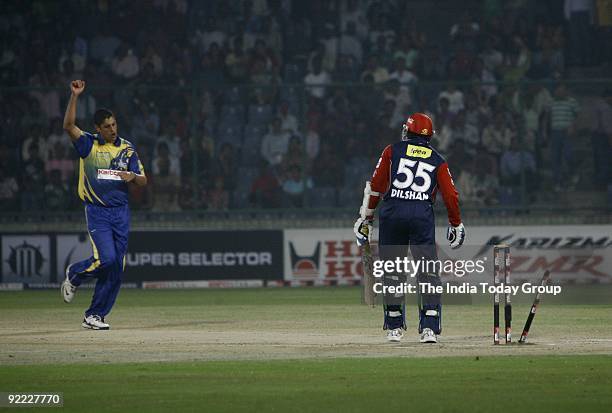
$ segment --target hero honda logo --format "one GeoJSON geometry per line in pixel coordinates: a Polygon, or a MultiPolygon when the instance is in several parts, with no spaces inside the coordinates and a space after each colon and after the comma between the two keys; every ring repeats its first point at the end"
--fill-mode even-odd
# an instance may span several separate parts
{"type": "Polygon", "coordinates": [[[350,278],[359,278],[363,276],[363,270],[360,255],[359,248],[353,240],[321,240],[308,243],[309,248],[304,246],[304,243],[293,241],[288,241],[290,253],[291,270],[292,276],[301,279],[323,278],[327,279],[350,278]]]}
{"type": "Polygon", "coordinates": [[[300,256],[296,253],[294,243],[289,241],[290,251],[290,255],[292,270],[294,276],[306,276],[308,277],[313,276],[315,277],[319,275],[320,249],[321,243],[317,241],[315,249],[313,254],[309,256],[300,256]]]}

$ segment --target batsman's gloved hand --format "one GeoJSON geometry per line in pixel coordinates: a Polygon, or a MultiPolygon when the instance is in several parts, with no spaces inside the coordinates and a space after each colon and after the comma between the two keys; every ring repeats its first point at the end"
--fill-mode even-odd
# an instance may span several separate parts
{"type": "Polygon", "coordinates": [[[465,228],[463,223],[456,226],[449,225],[447,232],[447,239],[452,249],[457,249],[463,244],[465,237],[465,228]]]}
{"type": "Polygon", "coordinates": [[[354,232],[359,246],[363,246],[364,244],[369,243],[369,237],[372,231],[372,220],[367,218],[363,218],[359,217],[354,225],[354,232]]]}

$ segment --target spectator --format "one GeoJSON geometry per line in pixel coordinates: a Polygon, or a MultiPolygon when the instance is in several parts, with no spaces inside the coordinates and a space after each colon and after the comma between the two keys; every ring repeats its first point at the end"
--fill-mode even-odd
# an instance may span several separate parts
{"type": "Polygon", "coordinates": [[[243,40],[243,36],[236,36],[233,41],[233,46],[230,51],[226,56],[225,61],[228,77],[234,82],[240,83],[246,79],[248,71],[248,58],[244,51],[243,40]]]}
{"type": "Polygon", "coordinates": [[[266,162],[262,161],[259,166],[258,176],[256,177],[251,186],[249,197],[249,201],[252,206],[258,208],[276,208],[280,206],[280,186],[276,176],[266,162]]]}
{"type": "Polygon", "coordinates": [[[39,211],[43,209],[44,203],[44,198],[43,193],[41,188],[37,188],[35,183],[32,181],[27,179],[23,179],[20,186],[21,190],[19,194],[20,196],[20,204],[19,211],[22,212],[35,211],[39,211]]]}
{"type": "Polygon", "coordinates": [[[307,159],[304,155],[304,146],[300,138],[296,136],[292,136],[290,139],[287,152],[283,160],[283,170],[285,171],[289,170],[292,166],[296,165],[301,167],[305,167],[307,173],[308,172],[309,166],[307,159]]]}
{"type": "Polygon", "coordinates": [[[594,181],[596,186],[606,186],[612,183],[612,168],[609,166],[612,159],[612,151],[611,147],[612,141],[612,89],[607,89],[595,103],[594,108],[596,122],[593,129],[591,137],[593,151],[594,165],[594,181]]]}
{"type": "MultiPolygon", "coordinates": [[[[161,143],[164,143],[170,153],[174,157],[179,157],[181,153],[181,144],[182,140],[176,133],[176,128],[169,122],[167,121],[162,124],[160,132],[161,132],[160,136],[156,139],[155,146],[154,156],[156,156],[161,143]]],[[[155,122],[154,119],[150,121],[155,122]]]]}
{"type": "Polygon", "coordinates": [[[317,58],[313,60],[313,69],[305,76],[304,80],[304,84],[306,85],[308,93],[312,96],[319,99],[324,99],[326,92],[326,86],[331,83],[331,79],[329,74],[321,69],[321,59],[317,58]]]}
{"type": "Polygon", "coordinates": [[[475,159],[474,162],[474,178],[473,185],[474,183],[473,191],[477,198],[479,204],[490,205],[494,205],[498,203],[498,196],[497,189],[499,186],[498,178],[494,173],[495,170],[486,162],[475,159]]]}
{"type": "Polygon", "coordinates": [[[236,180],[240,177],[235,173],[238,169],[238,165],[236,160],[234,147],[229,143],[223,143],[214,162],[214,165],[212,169],[216,175],[222,176],[224,189],[232,191],[236,188],[237,184],[236,180]]]}
{"type": "Polygon", "coordinates": [[[497,113],[494,117],[493,121],[488,124],[483,131],[482,138],[482,144],[488,153],[498,157],[511,146],[510,144],[514,134],[510,128],[506,124],[503,113],[497,113]]]}
{"type": "Polygon", "coordinates": [[[64,211],[68,205],[69,199],[68,187],[62,179],[62,171],[55,169],[48,172],[49,179],[44,189],[45,203],[45,209],[52,211],[64,211]]]}
{"type": "Polygon", "coordinates": [[[36,125],[41,128],[49,124],[49,120],[43,111],[41,110],[40,103],[37,99],[30,98],[22,103],[28,106],[24,108],[26,112],[21,118],[21,125],[23,129],[27,129],[32,127],[36,125]]]}
{"type": "Polygon", "coordinates": [[[105,63],[110,63],[110,61],[121,44],[121,42],[118,37],[114,35],[110,25],[102,24],[100,28],[96,32],[91,41],[89,49],[91,58],[95,61],[105,63]]]}
{"type": "Polygon", "coordinates": [[[380,65],[378,55],[370,55],[366,61],[366,65],[361,75],[361,81],[363,82],[365,77],[368,75],[371,75],[374,83],[385,83],[389,78],[389,74],[386,68],[380,65]]]}
{"type": "Polygon", "coordinates": [[[10,172],[5,169],[5,165],[0,166],[0,203],[2,211],[12,211],[16,209],[17,205],[17,197],[19,193],[19,186],[15,177],[8,174],[10,172]]]}
{"type": "MultiPolygon", "coordinates": [[[[465,159],[465,163],[459,167],[455,167],[456,172],[452,172],[455,177],[457,191],[461,194],[462,203],[466,203],[471,204],[480,202],[476,193],[476,185],[474,171],[474,163],[471,157],[465,159]]],[[[455,162],[453,165],[457,165],[455,162]]]]}
{"type": "Polygon", "coordinates": [[[536,106],[535,95],[532,89],[530,89],[524,94],[523,103],[520,112],[520,118],[522,122],[522,131],[523,136],[522,143],[528,150],[533,151],[537,150],[536,145],[540,142],[541,118],[541,113],[539,113],[536,106]]]}
{"type": "Polygon", "coordinates": [[[442,122],[450,127],[455,116],[455,114],[450,111],[450,102],[447,97],[443,97],[438,100],[438,106],[437,111],[435,115],[436,122],[442,122]]]}
{"type": "Polygon", "coordinates": [[[120,79],[127,80],[135,78],[139,72],[139,65],[138,58],[134,54],[134,50],[123,44],[118,50],[111,64],[112,73],[120,79]]]}
{"type": "Polygon", "coordinates": [[[498,88],[496,83],[496,79],[492,72],[487,69],[481,59],[475,59],[473,67],[473,74],[472,79],[476,82],[481,83],[480,88],[480,92],[485,100],[488,101],[494,96],[498,94],[498,88]]]}
{"type": "Polygon", "coordinates": [[[49,152],[49,158],[45,164],[45,171],[48,176],[53,171],[59,171],[61,180],[65,182],[73,178],[75,162],[68,158],[68,153],[67,148],[63,145],[54,145],[49,152]]]}
{"type": "Polygon", "coordinates": [[[480,32],[480,27],[478,23],[474,21],[468,12],[464,12],[460,17],[460,19],[458,23],[453,24],[450,31],[450,36],[452,40],[457,41],[469,41],[473,40],[477,37],[480,32]]]}
{"type": "Polygon", "coordinates": [[[30,78],[30,86],[37,88],[44,88],[42,89],[36,89],[29,93],[31,96],[38,100],[40,108],[46,119],[53,119],[61,116],[60,105],[60,99],[58,91],[54,89],[46,89],[52,85],[52,82],[43,67],[38,66],[39,72],[30,78]]]}
{"type": "Polygon", "coordinates": [[[417,77],[410,71],[406,69],[405,65],[405,61],[402,57],[397,57],[394,62],[394,70],[389,76],[389,80],[397,80],[400,84],[403,89],[412,93],[411,91],[417,81],[417,77]]]}
{"type": "Polygon", "coordinates": [[[453,139],[459,139],[464,142],[468,153],[473,156],[475,156],[481,143],[479,131],[477,127],[466,122],[466,116],[464,111],[460,111],[451,123],[451,131],[453,139]]]}
{"type": "Polygon", "coordinates": [[[229,193],[227,189],[224,184],[224,179],[222,175],[217,175],[214,179],[214,183],[212,188],[207,192],[207,196],[206,201],[207,201],[208,209],[213,210],[227,210],[229,206],[229,193]]]}
{"type": "Polygon", "coordinates": [[[438,120],[438,118],[435,118],[435,133],[432,139],[432,144],[441,154],[446,156],[449,152],[451,144],[453,141],[453,135],[452,130],[450,126],[449,121],[443,117],[438,120]]]}
{"type": "MultiPolygon", "coordinates": [[[[69,150],[72,146],[70,140],[65,134],[62,127],[62,121],[59,117],[51,120],[50,133],[45,140],[45,142],[48,151],[52,151],[55,146],[62,146],[69,150]]],[[[49,159],[49,156],[45,157],[49,159]]],[[[40,148],[40,141],[39,146],[40,148]]]]}
{"type": "Polygon", "coordinates": [[[457,89],[456,88],[454,83],[449,83],[446,89],[441,92],[438,96],[438,103],[444,98],[448,99],[449,105],[448,111],[454,115],[460,111],[464,109],[464,96],[462,91],[457,89]]]}
{"type": "Polygon", "coordinates": [[[390,126],[395,125],[399,122],[401,123],[407,116],[410,111],[412,100],[410,93],[405,89],[401,87],[399,81],[396,79],[390,79],[386,86],[384,95],[385,101],[385,106],[389,100],[394,101],[394,111],[391,113],[390,126]]]}
{"type": "Polygon", "coordinates": [[[419,54],[417,49],[413,45],[411,38],[408,34],[403,34],[400,38],[398,47],[395,51],[393,55],[394,63],[397,68],[398,63],[397,60],[399,59],[403,61],[402,67],[406,68],[409,72],[415,68],[419,54]]]}
{"type": "Polygon", "coordinates": [[[575,171],[571,171],[573,159],[572,150],[572,139],[576,133],[576,129],[575,122],[579,112],[580,107],[576,99],[570,96],[564,83],[560,83],[555,90],[555,96],[549,106],[548,111],[550,126],[550,140],[551,158],[553,173],[553,178],[555,183],[554,190],[558,192],[561,190],[561,183],[568,182],[567,179],[570,179],[570,185],[575,185],[579,179],[579,175],[575,171]]]}
{"type": "Polygon", "coordinates": [[[37,154],[43,162],[47,159],[49,150],[46,139],[43,136],[43,128],[38,125],[33,125],[30,129],[30,135],[25,139],[23,141],[21,148],[21,155],[22,161],[26,162],[30,160],[31,152],[31,147],[36,145],[36,152],[37,154]]]}
{"type": "Polygon", "coordinates": [[[335,155],[330,144],[326,142],[322,143],[322,144],[320,153],[313,163],[312,174],[312,178],[316,187],[340,187],[343,183],[343,176],[344,174],[342,161],[335,155]]]}
{"type": "Polygon", "coordinates": [[[306,155],[310,161],[314,160],[317,156],[319,152],[320,144],[320,138],[318,133],[313,129],[312,125],[308,125],[305,137],[306,155]]]}
{"type": "Polygon", "coordinates": [[[184,211],[196,209],[197,204],[194,198],[194,188],[192,184],[189,179],[182,179],[181,186],[179,192],[178,199],[178,203],[181,210],[184,211]]]}
{"type": "Polygon", "coordinates": [[[289,105],[287,101],[282,101],[279,105],[278,113],[278,117],[281,121],[281,130],[287,134],[294,135],[298,133],[298,124],[297,119],[294,115],[289,112],[289,105]]]}
{"type": "Polygon", "coordinates": [[[322,42],[318,42],[314,49],[309,53],[308,61],[307,70],[312,72],[315,59],[320,59],[321,63],[322,70],[328,73],[333,73],[335,69],[336,60],[336,56],[330,56],[326,51],[326,45],[322,42]]]}
{"type": "Polygon", "coordinates": [[[342,2],[340,11],[341,27],[347,27],[348,22],[352,22],[355,26],[356,36],[362,41],[368,37],[368,22],[366,18],[365,11],[358,0],[347,0],[342,2]]]}
{"type": "Polygon", "coordinates": [[[391,50],[390,46],[393,42],[394,34],[391,30],[390,32],[382,33],[378,35],[375,33],[371,33],[370,36],[375,39],[372,46],[370,50],[370,54],[376,54],[379,58],[380,64],[385,67],[389,67],[393,61],[393,54],[391,50]]]}
{"type": "Polygon", "coordinates": [[[301,168],[295,164],[289,170],[282,184],[282,188],[284,195],[283,199],[286,205],[290,207],[296,207],[301,208],[303,205],[303,199],[306,190],[312,188],[312,182],[310,178],[303,176],[301,168]]]}
{"type": "Polygon", "coordinates": [[[497,178],[492,174],[488,164],[477,159],[472,159],[463,167],[457,179],[457,189],[466,203],[470,203],[482,206],[489,206],[497,203],[497,189],[499,185],[497,178]]]}
{"type": "Polygon", "coordinates": [[[209,50],[210,46],[214,43],[221,46],[225,44],[227,37],[225,33],[219,27],[218,23],[216,19],[212,17],[209,17],[206,23],[206,30],[204,31],[197,30],[193,39],[193,42],[200,47],[200,52],[205,52],[209,50]]]}
{"type": "Polygon", "coordinates": [[[282,124],[280,118],[275,118],[271,123],[269,132],[264,136],[261,145],[261,155],[270,165],[275,166],[280,164],[288,150],[289,140],[289,134],[281,129],[282,124]]]}
{"type": "MultiPolygon", "coordinates": [[[[321,57],[321,63],[325,63],[325,66],[321,66],[323,71],[329,73],[333,73],[335,69],[337,55],[340,53],[340,40],[336,37],[335,32],[335,28],[333,24],[327,23],[324,28],[324,35],[321,41],[324,46],[325,55],[321,57]]],[[[312,70],[314,71],[314,60],[312,70]]]]}
{"type": "Polygon", "coordinates": [[[158,137],[160,121],[156,106],[153,102],[147,102],[144,100],[136,98],[133,103],[137,106],[137,111],[133,118],[131,133],[137,144],[143,143],[144,142],[153,144],[157,139],[158,137]]]}
{"type": "Polygon", "coordinates": [[[163,66],[163,60],[153,45],[149,44],[146,48],[145,53],[140,62],[140,66],[144,67],[149,64],[151,65],[153,74],[156,78],[160,78],[163,74],[164,67],[163,66]]]}
{"type": "Polygon", "coordinates": [[[459,139],[454,139],[450,146],[450,154],[448,157],[448,163],[450,166],[452,173],[458,175],[466,168],[467,168],[471,161],[471,157],[467,152],[465,144],[463,140],[459,139]]]}
{"type": "Polygon", "coordinates": [[[178,203],[178,194],[180,182],[180,176],[177,172],[177,163],[173,164],[172,159],[170,158],[168,149],[162,144],[160,144],[159,153],[158,157],[153,160],[153,205],[152,210],[162,212],[174,212],[180,210],[178,203]]]}
{"type": "Polygon", "coordinates": [[[569,24],[570,55],[572,64],[579,65],[591,64],[591,44],[592,40],[590,34],[591,29],[590,27],[593,21],[594,13],[594,2],[582,0],[565,0],[564,5],[564,15],[569,24]]]}
{"type": "Polygon", "coordinates": [[[353,57],[359,66],[362,62],[363,56],[363,52],[361,43],[358,38],[356,34],[356,27],[355,22],[349,21],[346,26],[345,32],[341,37],[339,43],[339,53],[348,55],[353,57]]]}
{"type": "Polygon", "coordinates": [[[513,40],[515,50],[507,55],[505,60],[504,65],[501,69],[502,76],[502,80],[506,82],[517,82],[524,78],[531,65],[531,53],[524,42],[520,37],[515,36],[513,40]]]}
{"type": "Polygon", "coordinates": [[[442,55],[438,46],[434,45],[432,48],[425,52],[425,56],[423,58],[424,64],[423,62],[421,70],[419,73],[422,74],[422,78],[429,81],[441,81],[447,79],[447,63],[442,55]]]}
{"type": "Polygon", "coordinates": [[[37,190],[42,193],[45,181],[45,163],[40,154],[39,146],[35,143],[34,143],[29,146],[28,153],[28,157],[23,167],[23,180],[30,182],[33,184],[30,188],[34,190],[37,190]]]}
{"type": "Polygon", "coordinates": [[[160,175],[162,171],[162,166],[168,169],[167,176],[180,177],[180,164],[178,154],[171,152],[169,148],[167,143],[162,141],[156,145],[156,152],[154,156],[152,168],[153,175],[160,175]]]}
{"type": "Polygon", "coordinates": [[[510,148],[503,152],[500,163],[500,175],[502,184],[518,187],[522,184],[523,175],[525,184],[531,189],[537,180],[533,179],[536,169],[535,159],[532,152],[522,149],[518,139],[514,138],[511,142],[510,148]]]}
{"type": "Polygon", "coordinates": [[[485,40],[484,47],[483,51],[479,55],[480,59],[481,58],[485,68],[491,73],[496,74],[503,63],[504,57],[502,53],[494,47],[494,41],[492,37],[488,36],[485,40]]]}
{"type": "Polygon", "coordinates": [[[357,64],[353,56],[345,54],[341,54],[338,58],[336,69],[333,76],[333,81],[340,83],[353,83],[358,81],[359,77],[358,73],[360,65],[357,64]]]}

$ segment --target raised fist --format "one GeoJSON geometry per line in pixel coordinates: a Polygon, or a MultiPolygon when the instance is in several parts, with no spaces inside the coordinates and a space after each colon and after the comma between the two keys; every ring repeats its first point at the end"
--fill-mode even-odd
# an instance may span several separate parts
{"type": "Polygon", "coordinates": [[[75,80],[70,83],[71,92],[75,95],[79,95],[84,91],[85,87],[85,81],[81,80],[75,80]]]}

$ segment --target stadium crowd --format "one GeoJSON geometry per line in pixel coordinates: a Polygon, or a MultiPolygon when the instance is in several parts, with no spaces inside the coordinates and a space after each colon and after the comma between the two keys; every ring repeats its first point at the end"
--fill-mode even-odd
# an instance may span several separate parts
{"type": "Polygon", "coordinates": [[[576,38],[599,39],[599,32],[583,18],[596,12],[575,1],[541,1],[534,5],[525,1],[483,1],[478,15],[448,13],[433,30],[414,11],[428,2],[386,0],[296,1],[286,0],[218,1],[154,0],[149,2],[101,0],[72,2],[6,1],[0,14],[0,31],[3,44],[0,60],[0,113],[4,121],[0,139],[0,209],[62,211],[79,204],[75,194],[76,154],[61,127],[70,79],[86,79],[87,89],[79,104],[77,117],[81,128],[91,130],[94,109],[105,106],[115,111],[121,135],[134,143],[152,183],[144,188],[132,188],[132,206],[155,211],[203,209],[355,206],[359,201],[363,184],[384,146],[399,139],[402,124],[411,111],[424,111],[432,115],[436,129],[433,145],[447,158],[463,201],[478,205],[513,204],[536,199],[544,182],[558,192],[579,185],[601,189],[610,183],[609,159],[612,111],[610,91],[594,98],[595,123],[590,130],[593,172],[585,177],[575,173],[572,140],[579,133],[575,121],[584,108],[568,83],[568,66],[608,64],[610,57],[576,38]]]}

